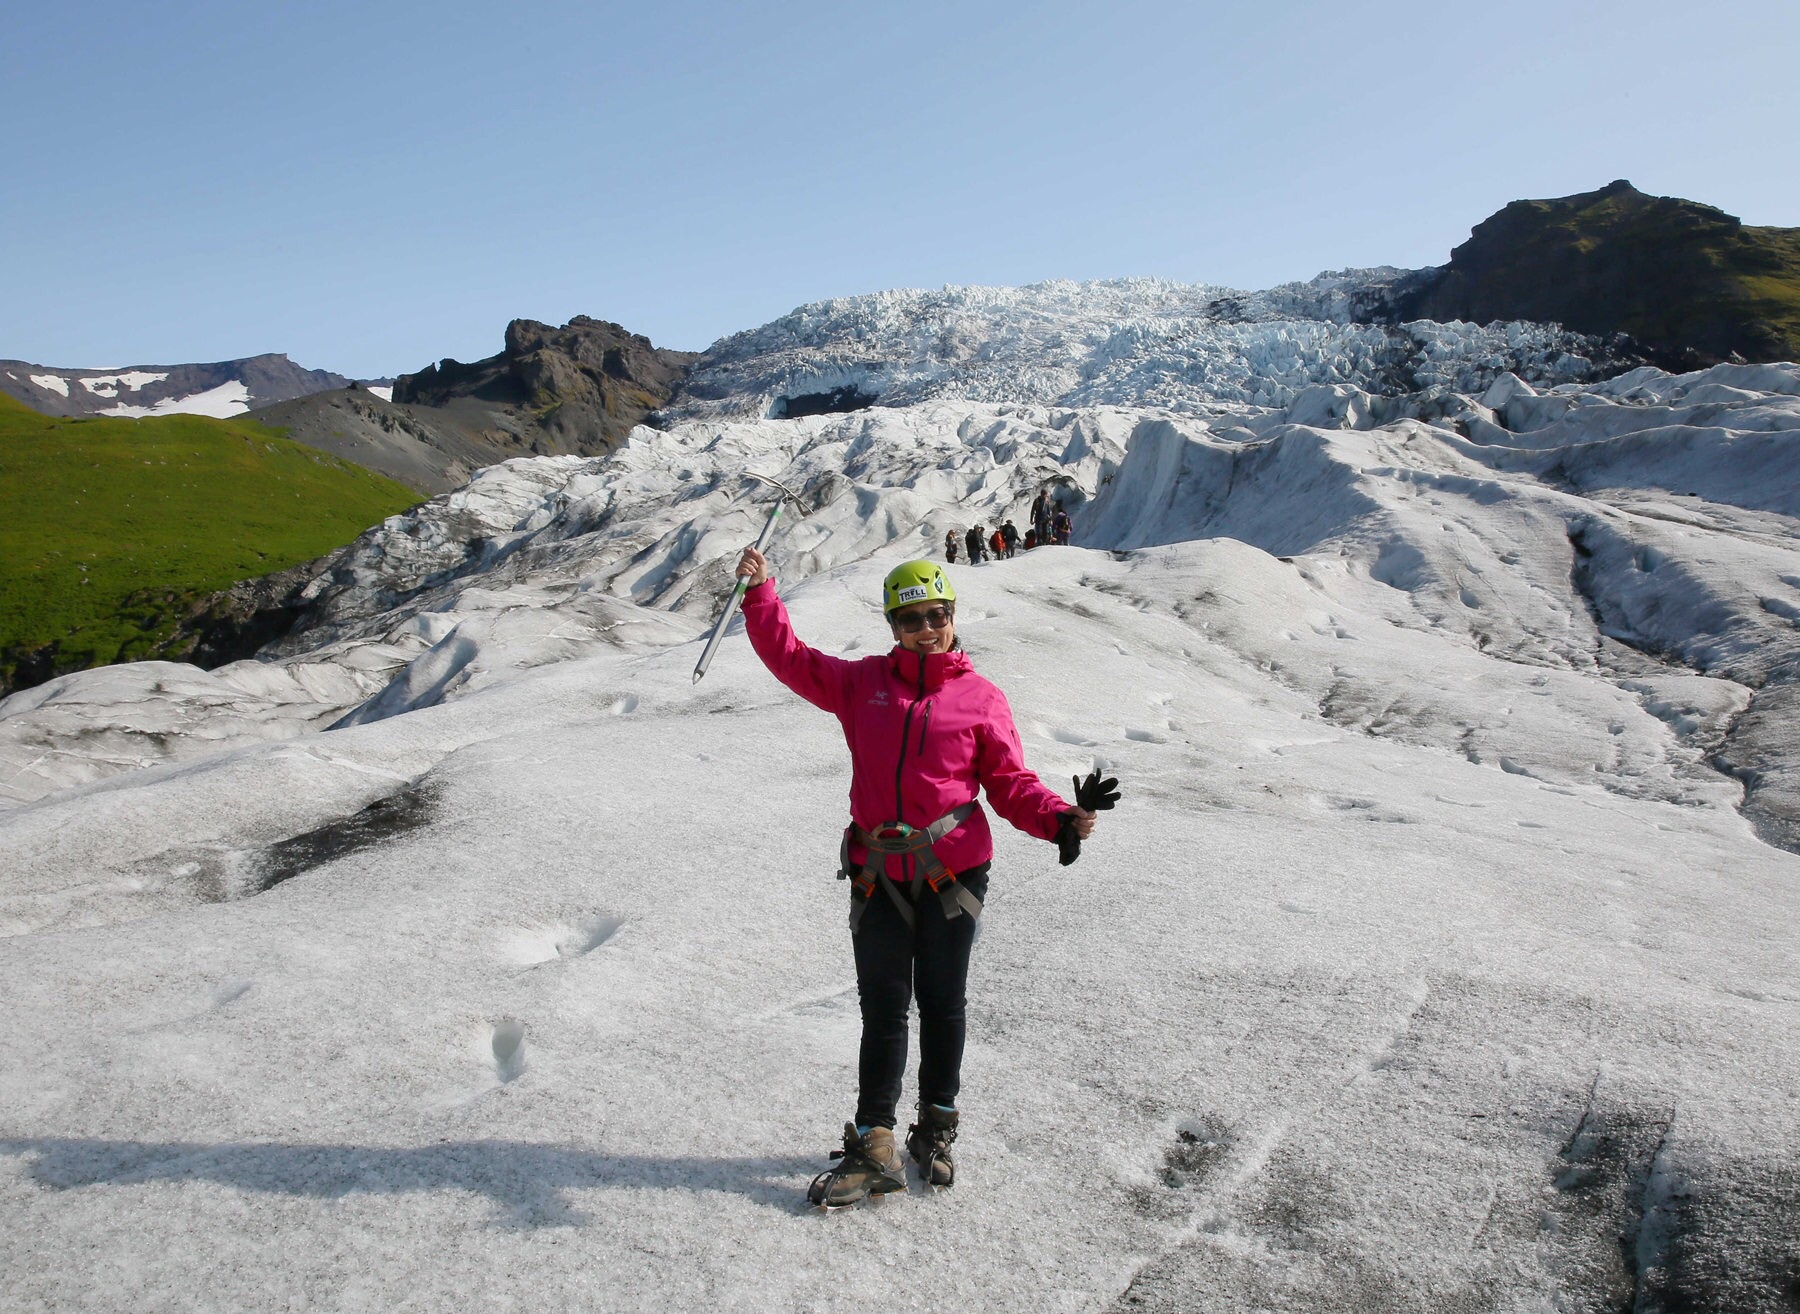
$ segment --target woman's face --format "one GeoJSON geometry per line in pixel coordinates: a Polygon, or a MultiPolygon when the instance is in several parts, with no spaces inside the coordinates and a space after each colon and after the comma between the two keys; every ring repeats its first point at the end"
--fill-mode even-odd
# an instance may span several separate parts
{"type": "Polygon", "coordinates": [[[924,654],[950,651],[955,639],[953,607],[942,602],[922,602],[897,609],[889,614],[895,640],[906,650],[924,654]],[[908,625],[917,625],[915,629],[908,630],[908,625]]]}

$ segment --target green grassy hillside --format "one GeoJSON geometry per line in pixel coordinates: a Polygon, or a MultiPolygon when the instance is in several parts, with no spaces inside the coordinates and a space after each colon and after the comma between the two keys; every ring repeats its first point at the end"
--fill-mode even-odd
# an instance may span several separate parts
{"type": "Polygon", "coordinates": [[[341,546],[381,519],[418,502],[418,494],[360,467],[298,444],[255,422],[188,416],[131,419],[47,417],[0,396],[0,689],[16,688],[29,671],[36,677],[155,654],[169,640],[189,606],[235,582],[302,563],[341,546]]]}
{"type": "Polygon", "coordinates": [[[1786,360],[1800,359],[1800,228],[1744,227],[1743,232],[1748,249],[1732,253],[1732,268],[1740,298],[1742,315],[1765,326],[1772,341],[1770,354],[1786,360]]]}

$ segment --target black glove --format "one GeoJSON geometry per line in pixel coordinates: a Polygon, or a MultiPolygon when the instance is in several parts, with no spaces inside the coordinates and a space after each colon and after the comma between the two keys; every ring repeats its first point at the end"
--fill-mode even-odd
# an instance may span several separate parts
{"type": "Polygon", "coordinates": [[[1059,849],[1059,863],[1063,866],[1072,865],[1080,855],[1081,841],[1075,829],[1075,814],[1068,812],[1058,813],[1061,821],[1054,839],[1059,849]]]}
{"type": "Polygon", "coordinates": [[[1101,779],[1099,769],[1094,769],[1085,780],[1074,777],[1075,799],[1078,806],[1084,810],[1096,812],[1114,809],[1120,795],[1116,778],[1101,779]]]}

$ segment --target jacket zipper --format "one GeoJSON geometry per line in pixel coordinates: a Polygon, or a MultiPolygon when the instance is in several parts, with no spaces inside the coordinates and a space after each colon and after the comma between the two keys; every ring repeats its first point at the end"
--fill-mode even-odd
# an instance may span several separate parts
{"type": "Polygon", "coordinates": [[[896,801],[895,820],[904,822],[903,811],[902,774],[910,736],[910,724],[917,704],[909,704],[904,717],[895,777],[896,801]]]}
{"type": "Polygon", "coordinates": [[[917,697],[907,708],[903,722],[895,775],[896,804],[895,819],[903,822],[902,774],[910,736],[910,726],[914,713],[923,702],[925,709],[925,725],[921,728],[920,749],[922,753],[925,726],[929,726],[930,704],[925,699],[925,664],[923,655],[920,655],[917,697]]]}
{"type": "MultiPolygon", "coordinates": [[[[903,803],[902,774],[909,741],[911,720],[925,693],[925,664],[924,655],[919,656],[918,698],[909,705],[904,716],[895,776],[896,803],[895,820],[904,823],[903,803]]],[[[926,701],[924,721],[921,728],[920,749],[922,754],[924,734],[930,717],[930,704],[926,701]]],[[[913,874],[911,857],[903,857],[902,862],[906,877],[910,879],[913,874]]]]}

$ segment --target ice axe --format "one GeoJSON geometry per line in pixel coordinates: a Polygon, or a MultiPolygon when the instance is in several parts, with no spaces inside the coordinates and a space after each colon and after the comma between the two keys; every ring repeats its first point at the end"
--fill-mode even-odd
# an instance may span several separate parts
{"type": "MultiPolygon", "coordinates": [[[[736,585],[714,627],[694,670],[693,682],[697,684],[706,672],[712,658],[724,636],[731,621],[738,611],[747,588],[747,578],[738,576],[736,585]]],[[[761,553],[771,539],[784,504],[789,498],[800,504],[800,496],[784,484],[766,476],[746,471],[749,476],[777,490],[779,494],[754,546],[761,553]]]]}

